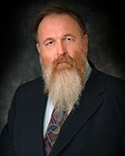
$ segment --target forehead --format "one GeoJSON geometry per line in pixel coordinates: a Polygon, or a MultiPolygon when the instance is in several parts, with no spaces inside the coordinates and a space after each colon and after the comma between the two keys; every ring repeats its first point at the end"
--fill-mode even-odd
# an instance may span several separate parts
{"type": "Polygon", "coordinates": [[[78,36],[78,33],[81,34],[80,27],[76,20],[71,17],[70,15],[64,14],[51,14],[53,15],[49,15],[44,18],[40,23],[38,29],[38,37],[51,34],[59,34],[57,35],[61,34],[60,35],[62,34],[63,36],[63,33],[71,33],[75,34],[75,32],[78,36]]]}

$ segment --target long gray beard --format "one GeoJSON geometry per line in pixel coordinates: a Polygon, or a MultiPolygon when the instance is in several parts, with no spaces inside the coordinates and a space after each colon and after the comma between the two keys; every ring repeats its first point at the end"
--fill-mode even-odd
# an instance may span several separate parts
{"type": "Polygon", "coordinates": [[[81,53],[76,52],[76,54],[78,55],[74,56],[74,59],[67,55],[68,56],[61,56],[54,60],[52,64],[50,65],[47,63],[50,61],[43,59],[41,56],[41,62],[43,73],[43,78],[45,82],[45,92],[48,93],[49,96],[52,103],[56,109],[60,110],[64,110],[68,111],[72,109],[74,109],[74,104],[78,105],[79,99],[83,89],[85,88],[85,83],[86,65],[86,60],[85,56],[81,53]],[[61,61],[67,62],[67,64],[59,65],[57,64],[61,61]]]}
{"type": "Polygon", "coordinates": [[[50,73],[49,75],[50,71],[46,70],[48,71],[44,72],[44,77],[46,86],[45,90],[46,92],[48,91],[49,96],[55,108],[59,110],[63,110],[68,111],[72,109],[74,109],[74,104],[79,105],[79,103],[78,102],[82,91],[84,87],[84,84],[83,86],[81,78],[77,72],[78,71],[73,70],[65,69],[65,71],[61,71],[60,73],[56,73],[56,74],[53,79],[50,73]],[[64,72],[66,73],[63,73],[64,72]]]}

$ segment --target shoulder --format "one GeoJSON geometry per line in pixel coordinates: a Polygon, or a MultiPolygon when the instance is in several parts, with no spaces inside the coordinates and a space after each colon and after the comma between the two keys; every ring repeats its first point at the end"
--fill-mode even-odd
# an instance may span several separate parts
{"type": "Polygon", "coordinates": [[[114,89],[118,90],[116,89],[121,89],[125,90],[125,81],[121,79],[114,76],[112,76],[97,70],[96,73],[103,82],[105,84],[106,88],[114,89]]]}
{"type": "Polygon", "coordinates": [[[125,108],[125,81],[121,79],[107,74],[100,71],[95,68],[93,64],[90,64],[93,70],[93,71],[90,78],[91,79],[89,84],[89,88],[93,88],[93,89],[96,93],[99,89],[100,91],[101,89],[104,94],[102,95],[105,95],[105,98],[110,99],[109,102],[112,98],[113,101],[117,101],[118,104],[122,103],[122,106],[123,104],[125,108]]]}
{"type": "Polygon", "coordinates": [[[26,90],[24,89],[28,90],[26,89],[31,90],[32,90],[36,88],[37,88],[43,84],[43,82],[42,77],[40,77],[38,78],[33,80],[25,83],[20,86],[19,86],[17,90],[26,90]]]}
{"type": "Polygon", "coordinates": [[[36,94],[40,91],[41,92],[43,92],[44,88],[42,87],[44,87],[42,77],[40,77],[38,78],[33,80],[25,83],[18,87],[15,93],[16,96],[29,96],[27,95],[31,96],[36,94]]]}
{"type": "MultiPolygon", "coordinates": [[[[116,110],[119,110],[125,121],[125,81],[119,78],[105,74],[105,73],[98,71],[97,70],[97,74],[98,76],[102,82],[102,83],[105,87],[105,91],[102,96],[104,100],[105,99],[108,102],[111,107],[112,105],[112,109],[116,108],[116,110]]],[[[99,85],[98,87],[100,87],[99,85]]]]}
{"type": "Polygon", "coordinates": [[[119,78],[109,75],[97,70],[94,70],[93,73],[93,75],[94,73],[96,78],[94,82],[96,83],[98,89],[99,88],[103,87],[104,90],[103,95],[104,98],[108,100],[106,101],[112,102],[109,104],[117,103],[121,108],[121,110],[125,110],[125,81],[119,78]]]}
{"type": "Polygon", "coordinates": [[[109,75],[98,70],[97,70],[92,62],[89,62],[91,67],[93,70],[92,74],[93,76],[92,77],[96,80],[93,80],[97,82],[96,83],[100,82],[104,82],[103,83],[107,89],[108,88],[113,89],[113,88],[118,89],[120,88],[124,90],[125,88],[125,81],[119,78],[109,75]]]}

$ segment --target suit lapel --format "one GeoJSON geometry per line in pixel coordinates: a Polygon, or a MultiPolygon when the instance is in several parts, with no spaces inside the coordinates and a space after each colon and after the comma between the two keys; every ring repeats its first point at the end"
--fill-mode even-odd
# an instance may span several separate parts
{"type": "Polygon", "coordinates": [[[58,155],[61,151],[72,139],[77,133],[86,123],[91,117],[99,107],[100,107],[103,102],[103,100],[100,95],[105,91],[105,89],[104,85],[98,75],[99,71],[98,73],[95,69],[92,74],[90,78],[87,82],[86,84],[86,88],[82,95],[80,102],[80,106],[75,108],[75,110],[70,113],[61,129],[60,133],[57,139],[55,144],[54,145],[50,154],[50,156],[54,155],[54,156],[58,155]]]}
{"type": "MultiPolygon", "coordinates": [[[[43,94],[39,94],[40,100],[40,102],[38,103],[42,104],[42,107],[40,111],[41,111],[40,124],[40,129],[41,127],[39,135],[40,134],[41,134],[41,138],[42,138],[40,146],[39,144],[40,147],[42,156],[43,155],[45,155],[44,143],[43,132],[43,127],[44,123],[43,125],[44,121],[44,117],[45,109],[47,101],[47,95],[43,93],[44,89],[43,86],[44,88],[43,82],[40,84],[42,84],[40,90],[43,92],[38,92],[43,94]]],[[[38,150],[38,145],[37,148],[38,150]]]]}
{"type": "Polygon", "coordinates": [[[30,130],[31,128],[30,133],[34,134],[34,126],[35,128],[35,133],[36,137],[34,137],[34,141],[32,142],[35,142],[34,147],[35,150],[36,148],[36,155],[45,155],[44,145],[43,132],[43,124],[45,108],[47,99],[47,95],[44,94],[43,91],[44,90],[43,85],[44,87],[42,80],[42,78],[39,83],[37,85],[37,89],[32,98],[32,100],[29,105],[29,112],[32,114],[29,116],[33,116],[32,121],[32,128],[31,126],[30,130]]]}

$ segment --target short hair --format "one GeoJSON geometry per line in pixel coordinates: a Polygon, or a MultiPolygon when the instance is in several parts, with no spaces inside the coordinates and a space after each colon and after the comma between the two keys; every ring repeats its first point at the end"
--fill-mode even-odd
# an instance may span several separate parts
{"type": "Polygon", "coordinates": [[[84,20],[81,14],[70,9],[65,6],[61,5],[50,5],[48,6],[36,15],[33,22],[31,27],[31,31],[32,35],[36,41],[37,43],[38,41],[38,28],[40,23],[43,19],[44,18],[49,15],[54,14],[66,14],[70,16],[74,19],[75,19],[78,24],[80,27],[82,31],[82,37],[85,33],[86,35],[86,29],[85,25],[84,20]]]}

